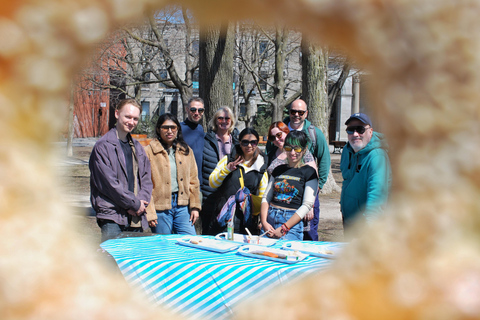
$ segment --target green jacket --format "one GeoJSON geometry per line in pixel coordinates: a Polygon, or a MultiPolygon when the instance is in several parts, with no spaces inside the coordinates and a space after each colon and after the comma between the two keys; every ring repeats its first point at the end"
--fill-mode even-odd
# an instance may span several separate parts
{"type": "Polygon", "coordinates": [[[343,148],[341,158],[340,167],[344,181],[343,182],[340,202],[344,223],[348,224],[360,214],[368,221],[370,221],[383,211],[388,195],[389,190],[391,183],[391,169],[387,151],[388,146],[382,134],[374,132],[370,141],[365,148],[355,154],[349,143],[343,148]]]}
{"type": "MultiPolygon", "coordinates": [[[[317,162],[318,172],[319,188],[323,188],[323,187],[327,180],[330,169],[331,162],[329,148],[328,144],[324,135],[321,130],[315,127],[315,131],[316,135],[315,140],[315,144],[310,144],[309,149],[312,154],[317,162]]],[[[305,121],[302,131],[306,133],[310,140],[311,140],[310,134],[308,128],[312,125],[310,121],[306,120],[305,121]]],[[[266,147],[266,151],[269,152],[272,150],[276,150],[276,148],[272,143],[268,142],[266,147]]],[[[288,125],[291,120],[287,117],[283,122],[288,125]]]]}

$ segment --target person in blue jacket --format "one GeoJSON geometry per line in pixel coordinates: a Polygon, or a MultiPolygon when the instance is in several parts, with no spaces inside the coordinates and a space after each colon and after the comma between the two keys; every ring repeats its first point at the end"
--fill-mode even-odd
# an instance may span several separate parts
{"type": "Polygon", "coordinates": [[[201,122],[205,109],[203,99],[199,97],[194,97],[189,100],[185,109],[185,113],[187,117],[184,121],[180,123],[184,140],[187,144],[192,150],[194,154],[198,170],[198,177],[201,186],[202,182],[202,167],[204,144],[204,139],[205,135],[203,127],[200,122],[201,122]]]}
{"type": "Polygon", "coordinates": [[[382,134],[373,131],[372,123],[369,117],[363,113],[354,113],[345,123],[347,126],[348,142],[342,152],[340,166],[341,172],[344,180],[342,185],[342,189],[340,202],[344,229],[348,235],[349,229],[354,222],[361,220],[365,222],[370,222],[383,211],[388,195],[391,182],[391,169],[387,151],[388,146],[382,134]]]}

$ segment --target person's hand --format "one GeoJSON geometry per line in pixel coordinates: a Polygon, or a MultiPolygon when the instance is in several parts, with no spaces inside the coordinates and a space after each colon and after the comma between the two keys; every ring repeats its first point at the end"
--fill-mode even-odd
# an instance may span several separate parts
{"type": "Polygon", "coordinates": [[[140,200],[141,205],[140,206],[138,210],[136,211],[132,209],[129,209],[127,212],[131,215],[140,216],[145,213],[146,209],[147,205],[148,207],[148,202],[144,201],[145,200],[140,200]]]}
{"type": "Polygon", "coordinates": [[[272,233],[272,237],[276,238],[280,238],[284,236],[285,235],[281,232],[282,230],[280,226],[279,228],[275,229],[272,233]]]}
{"type": "Polygon", "coordinates": [[[305,221],[309,221],[313,219],[314,218],[314,214],[313,210],[310,210],[305,216],[305,218],[304,216],[305,221]]]}
{"type": "Polygon", "coordinates": [[[272,237],[274,229],[268,222],[263,222],[265,223],[262,223],[263,230],[268,231],[267,235],[268,237],[272,237]]]}
{"type": "Polygon", "coordinates": [[[244,161],[243,157],[239,157],[239,158],[233,161],[228,163],[227,165],[227,169],[230,171],[234,171],[237,167],[240,164],[244,161]]]}
{"type": "Polygon", "coordinates": [[[136,213],[139,216],[141,216],[144,212],[145,214],[146,208],[148,206],[148,202],[144,201],[145,200],[140,200],[141,204],[140,208],[139,208],[136,213]]]}
{"type": "Polygon", "coordinates": [[[199,211],[196,209],[192,209],[190,215],[190,220],[189,220],[192,224],[193,226],[197,220],[199,216],[199,211]]]}
{"type": "Polygon", "coordinates": [[[156,220],[151,220],[153,221],[149,221],[148,223],[150,227],[156,227],[158,225],[158,221],[156,220]]]}

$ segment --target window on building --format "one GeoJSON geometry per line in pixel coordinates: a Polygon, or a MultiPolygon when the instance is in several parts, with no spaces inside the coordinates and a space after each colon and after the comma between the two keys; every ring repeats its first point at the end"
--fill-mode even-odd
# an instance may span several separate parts
{"type": "MultiPolygon", "coordinates": [[[[144,78],[143,81],[147,82],[151,80],[151,73],[149,72],[144,74],[144,78]]],[[[148,83],[142,83],[142,88],[145,89],[149,89],[150,84],[148,83]]]]}
{"type": "Polygon", "coordinates": [[[247,112],[247,105],[245,103],[241,103],[240,106],[240,117],[245,117],[247,112]]]}
{"type": "MultiPolygon", "coordinates": [[[[168,79],[168,73],[166,69],[160,69],[158,72],[160,79],[164,80],[168,79]]],[[[166,88],[167,86],[163,83],[159,83],[159,87],[162,88],[166,88]]]]}
{"type": "MultiPolygon", "coordinates": [[[[161,69],[159,70],[158,71],[158,76],[159,76],[161,80],[167,80],[168,78],[168,74],[167,69],[161,69]]],[[[166,88],[167,86],[163,83],[161,82],[157,85],[161,88],[166,88]]]]}
{"type": "Polygon", "coordinates": [[[192,49],[194,56],[199,56],[199,40],[194,40],[192,43],[192,49]]]}
{"type": "Polygon", "coordinates": [[[260,74],[259,85],[260,83],[260,88],[262,91],[266,91],[268,88],[267,83],[268,77],[268,73],[265,71],[261,71],[260,74]]]}
{"type": "Polygon", "coordinates": [[[198,91],[199,87],[199,69],[197,68],[194,72],[192,78],[192,85],[194,90],[198,91]]]}
{"type": "Polygon", "coordinates": [[[170,113],[174,114],[172,115],[177,115],[178,113],[178,102],[175,100],[173,100],[170,105],[170,113]]]}
{"type": "Polygon", "coordinates": [[[142,109],[141,120],[144,121],[149,118],[150,114],[150,102],[148,101],[144,101],[140,104],[142,105],[142,109]]]}
{"type": "Polygon", "coordinates": [[[259,44],[259,56],[262,58],[266,58],[268,53],[268,41],[264,40],[261,40],[259,44]]]}

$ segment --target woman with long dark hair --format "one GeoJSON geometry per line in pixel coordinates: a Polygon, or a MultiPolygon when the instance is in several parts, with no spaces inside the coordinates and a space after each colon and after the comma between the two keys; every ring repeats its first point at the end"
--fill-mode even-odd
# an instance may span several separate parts
{"type": "MultiPolygon", "coordinates": [[[[221,159],[209,178],[209,183],[211,187],[218,190],[216,194],[216,203],[215,216],[218,214],[230,196],[235,195],[240,188],[240,178],[243,177],[245,187],[249,189],[251,194],[255,195],[262,196],[267,185],[268,181],[268,175],[266,172],[267,161],[265,156],[258,147],[259,137],[258,133],[252,128],[246,128],[239,133],[240,144],[236,148],[236,157],[233,159],[227,155],[221,159]]],[[[243,214],[236,209],[235,232],[240,233],[245,233],[245,227],[248,227],[252,233],[257,232],[258,226],[254,223],[248,225],[244,225],[243,214]]],[[[225,228],[218,226],[212,229],[214,233],[222,232],[225,228]]]]}
{"type": "Polygon", "coordinates": [[[146,211],[156,211],[157,220],[148,221],[152,231],[156,233],[167,234],[175,233],[180,234],[196,234],[194,224],[198,218],[201,209],[199,180],[197,168],[193,152],[183,139],[180,123],[174,115],[167,113],[160,116],[156,125],[156,138],[145,149],[151,164],[153,186],[152,199],[146,211]]]}
{"type": "Polygon", "coordinates": [[[303,240],[303,224],[300,223],[305,216],[311,209],[314,203],[318,186],[318,176],[316,170],[306,163],[304,158],[308,147],[309,140],[306,134],[302,131],[292,131],[286,136],[284,147],[287,157],[287,163],[277,166],[273,171],[264,195],[261,206],[261,223],[264,230],[269,232],[270,237],[280,238],[288,240],[303,240]]]}

